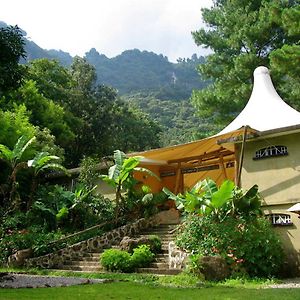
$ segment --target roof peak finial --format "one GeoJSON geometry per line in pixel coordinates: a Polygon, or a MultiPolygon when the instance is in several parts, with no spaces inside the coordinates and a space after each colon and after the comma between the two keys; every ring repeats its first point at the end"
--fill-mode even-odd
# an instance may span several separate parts
{"type": "Polygon", "coordinates": [[[253,76],[259,75],[263,75],[267,74],[270,75],[269,69],[267,67],[263,66],[260,66],[255,69],[253,74],[255,75],[253,76]]]}

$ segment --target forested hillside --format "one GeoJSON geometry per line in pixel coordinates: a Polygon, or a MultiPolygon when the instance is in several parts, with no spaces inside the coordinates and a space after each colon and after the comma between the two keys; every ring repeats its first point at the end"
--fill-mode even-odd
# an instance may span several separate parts
{"type": "Polygon", "coordinates": [[[160,145],[165,146],[174,145],[191,141],[209,136],[222,129],[206,119],[203,119],[196,115],[195,110],[189,100],[162,100],[157,98],[153,95],[144,93],[138,93],[129,95],[122,96],[122,99],[129,102],[131,106],[136,107],[149,114],[151,118],[162,126],[162,131],[160,134],[160,145]]]}
{"type": "Polygon", "coordinates": [[[160,99],[168,100],[171,99],[185,99],[189,98],[193,89],[200,89],[207,85],[200,79],[196,69],[197,66],[205,62],[205,57],[198,57],[195,53],[191,59],[179,59],[176,64],[169,62],[167,57],[146,51],[141,51],[137,49],[124,51],[123,53],[110,59],[104,55],[99,53],[93,48],[87,53],[85,57],[89,63],[95,66],[99,83],[110,85],[118,89],[120,94],[130,94],[138,92],[146,92],[151,93],[160,99]]]}
{"type": "MultiPolygon", "coordinates": [[[[190,58],[179,58],[176,64],[169,62],[167,57],[150,52],[136,49],[124,51],[123,53],[110,59],[93,48],[85,55],[84,60],[95,68],[96,84],[110,86],[117,90],[118,94],[124,101],[129,103],[134,110],[138,109],[151,116],[149,117],[159,124],[162,129],[158,143],[156,145],[164,146],[187,142],[197,138],[209,135],[211,132],[212,126],[207,127],[208,121],[203,122],[200,118],[195,116],[195,110],[189,100],[193,89],[202,89],[208,85],[208,81],[206,82],[201,79],[197,71],[197,67],[205,62],[205,58],[195,54],[190,58]]],[[[21,30],[25,44],[24,45],[26,56],[21,58],[21,62],[35,65],[34,60],[43,58],[57,60],[64,67],[70,68],[74,58],[68,53],[59,50],[44,50],[32,41],[26,39],[26,32],[21,30]]],[[[33,79],[38,83],[45,74],[40,74],[33,79]]],[[[2,22],[0,26],[4,27],[8,25],[2,22]]]]}

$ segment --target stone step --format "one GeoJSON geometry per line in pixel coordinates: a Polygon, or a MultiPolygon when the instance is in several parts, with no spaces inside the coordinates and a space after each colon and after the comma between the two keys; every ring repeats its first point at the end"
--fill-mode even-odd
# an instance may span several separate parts
{"type": "Polygon", "coordinates": [[[100,260],[100,255],[96,256],[83,256],[78,258],[78,260],[89,262],[99,262],[100,260]]]}
{"type": "MultiPolygon", "coordinates": [[[[141,268],[137,269],[137,273],[148,273],[157,274],[172,275],[177,274],[181,272],[181,270],[173,269],[169,269],[168,260],[168,249],[169,243],[175,239],[175,235],[173,232],[177,225],[171,224],[165,224],[157,227],[150,228],[138,234],[139,236],[146,235],[157,235],[161,239],[162,247],[162,252],[156,255],[153,262],[149,268],[141,268]]],[[[72,260],[66,261],[64,266],[60,269],[67,270],[71,270],[77,272],[97,272],[104,271],[100,264],[100,257],[103,250],[99,250],[99,252],[84,253],[78,258],[72,260]]],[[[119,249],[118,245],[112,245],[111,248],[115,249],[119,249]]]]}
{"type": "Polygon", "coordinates": [[[154,230],[148,229],[149,230],[141,231],[140,235],[141,234],[153,235],[164,234],[171,234],[169,235],[175,234],[171,231],[173,230],[164,229],[160,230],[158,229],[154,230]]]}
{"type": "Polygon", "coordinates": [[[101,252],[98,253],[97,251],[97,253],[93,252],[85,252],[83,255],[83,257],[95,257],[99,258],[101,254],[101,252]]]}
{"type": "Polygon", "coordinates": [[[160,259],[167,259],[168,257],[168,253],[158,253],[160,254],[156,254],[155,258],[160,259]]]}
{"type": "Polygon", "coordinates": [[[90,266],[95,267],[99,267],[100,263],[99,261],[89,261],[77,260],[73,260],[71,261],[65,262],[65,265],[70,265],[81,266],[85,266],[89,267],[90,266]]]}
{"type": "Polygon", "coordinates": [[[166,262],[154,262],[150,264],[150,267],[153,268],[164,269],[168,269],[169,267],[168,263],[166,262]]]}

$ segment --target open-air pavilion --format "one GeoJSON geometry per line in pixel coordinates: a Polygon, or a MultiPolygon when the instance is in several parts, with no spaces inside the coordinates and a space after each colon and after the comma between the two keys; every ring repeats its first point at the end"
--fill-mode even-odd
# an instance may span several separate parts
{"type": "Polygon", "coordinates": [[[254,83],[251,96],[247,104],[240,114],[226,127],[219,133],[211,137],[180,145],[151,150],[133,154],[142,156],[141,164],[152,170],[160,177],[161,181],[144,174],[137,174],[140,180],[151,187],[154,192],[158,192],[165,186],[175,193],[181,192],[192,187],[199,181],[208,177],[220,184],[226,179],[230,179],[243,188],[247,189],[256,183],[263,198],[263,207],[265,214],[269,214],[274,226],[282,236],[287,255],[290,271],[295,274],[300,273],[300,221],[297,214],[287,210],[300,202],[300,113],[284,102],[274,88],[268,69],[264,67],[258,67],[254,72],[254,83]]]}

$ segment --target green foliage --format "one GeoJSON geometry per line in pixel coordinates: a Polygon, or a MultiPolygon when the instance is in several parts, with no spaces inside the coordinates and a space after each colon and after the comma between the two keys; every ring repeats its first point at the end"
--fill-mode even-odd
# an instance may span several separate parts
{"type": "Polygon", "coordinates": [[[189,99],[184,98],[176,100],[162,100],[153,94],[140,93],[121,96],[123,100],[130,104],[130,106],[137,107],[149,115],[156,122],[161,125],[162,129],[161,133],[159,135],[159,142],[161,146],[166,146],[179,144],[206,137],[211,135],[220,128],[215,126],[210,120],[205,120],[196,115],[196,111],[189,99]]]}
{"type": "Polygon", "coordinates": [[[151,252],[150,247],[147,245],[141,245],[134,249],[133,248],[133,252],[130,259],[131,259],[131,263],[134,269],[135,268],[144,268],[148,267],[153,260],[155,255],[155,254],[151,252]]]}
{"type": "Polygon", "coordinates": [[[176,64],[170,63],[166,57],[151,52],[143,51],[142,52],[137,49],[129,50],[124,51],[122,54],[110,59],[103,55],[101,55],[93,48],[87,53],[85,57],[90,64],[94,65],[97,73],[98,81],[102,84],[113,86],[119,90],[121,95],[139,91],[155,93],[155,96],[161,99],[179,99],[189,97],[193,88],[200,88],[206,84],[197,78],[196,66],[204,61],[204,57],[198,57],[195,53],[191,58],[185,59],[179,59],[176,64]]]}
{"type": "Polygon", "coordinates": [[[98,161],[95,159],[91,157],[86,157],[84,158],[83,158],[80,164],[80,173],[78,179],[78,181],[82,184],[87,188],[93,188],[95,183],[95,180],[99,177],[99,173],[100,173],[97,169],[97,167],[98,161]]]}
{"type": "Polygon", "coordinates": [[[245,216],[250,215],[258,215],[262,213],[260,207],[261,203],[257,185],[255,185],[245,192],[240,188],[234,185],[233,181],[225,180],[219,188],[214,181],[210,179],[206,179],[199,182],[189,191],[186,191],[184,195],[180,194],[176,196],[166,188],[162,189],[169,197],[171,199],[175,201],[178,209],[183,210],[188,213],[195,213],[201,215],[211,215],[217,219],[221,220],[228,215],[241,215],[245,216]]]}
{"type": "Polygon", "coordinates": [[[6,98],[5,103],[6,108],[9,109],[15,105],[15,104],[19,105],[24,104],[30,113],[29,118],[31,123],[42,128],[48,128],[51,132],[56,138],[58,144],[64,147],[74,139],[75,135],[69,125],[70,122],[66,113],[63,107],[52,100],[45,97],[38,89],[35,82],[31,80],[26,80],[21,87],[13,92],[6,98]]]}
{"type": "Polygon", "coordinates": [[[112,219],[114,209],[112,201],[103,197],[102,195],[95,195],[92,193],[94,189],[88,189],[79,184],[73,192],[66,189],[61,186],[56,185],[52,186],[40,187],[38,191],[37,196],[33,205],[32,210],[40,222],[49,229],[55,229],[59,228],[64,231],[68,232],[72,232],[86,228],[112,219]]]}
{"type": "Polygon", "coordinates": [[[149,245],[141,245],[133,250],[133,254],[131,256],[127,251],[123,251],[118,249],[111,249],[105,250],[101,256],[100,261],[102,266],[107,270],[114,272],[118,271],[121,272],[131,272],[134,268],[147,267],[153,260],[155,255],[151,251],[149,245]]]}
{"type": "Polygon", "coordinates": [[[159,284],[163,285],[164,286],[180,288],[187,288],[191,287],[195,288],[195,287],[199,288],[200,287],[205,286],[204,280],[193,274],[186,272],[181,272],[180,274],[173,276],[160,276],[158,280],[159,284]]]}
{"type": "Polygon", "coordinates": [[[251,276],[256,276],[261,277],[278,275],[281,266],[283,261],[283,254],[281,242],[273,230],[269,221],[263,217],[236,217],[228,216],[221,222],[216,221],[212,216],[205,216],[201,217],[194,215],[189,215],[177,239],[177,245],[187,250],[200,255],[221,255],[226,259],[231,269],[233,274],[247,273],[251,276]]]}
{"type": "Polygon", "coordinates": [[[160,237],[156,235],[150,235],[149,238],[151,244],[150,247],[151,252],[156,253],[160,253],[162,250],[162,245],[160,237]]]}
{"type": "Polygon", "coordinates": [[[59,232],[51,232],[47,233],[43,231],[43,228],[37,226],[35,227],[30,221],[27,214],[19,212],[13,215],[9,215],[2,219],[0,230],[0,263],[5,263],[8,257],[16,252],[16,251],[31,248],[34,250],[35,255],[38,255],[42,253],[43,248],[45,248],[49,242],[59,238],[62,234],[59,232]]]}
{"type": "Polygon", "coordinates": [[[293,73],[293,67],[296,63],[292,53],[297,57],[299,37],[299,22],[297,18],[299,14],[299,1],[256,0],[246,1],[235,0],[231,1],[216,0],[211,8],[202,8],[202,17],[206,25],[203,29],[193,32],[193,36],[197,45],[207,47],[213,50],[213,54],[209,55],[205,63],[198,68],[202,78],[210,79],[213,83],[205,89],[193,92],[192,100],[199,114],[204,117],[213,116],[214,121],[224,125],[234,118],[241,110],[250,96],[252,81],[252,75],[255,68],[261,65],[268,67],[274,75],[276,85],[282,93],[283,99],[299,108],[299,72],[293,73]],[[290,78],[296,85],[296,91],[292,94],[293,85],[289,84],[290,78]],[[289,70],[287,79],[285,70],[289,70]],[[282,70],[278,65],[285,65],[282,70]],[[288,48],[290,53],[284,53],[288,48]]]}
{"type": "Polygon", "coordinates": [[[120,272],[130,272],[132,269],[131,257],[129,253],[128,252],[117,249],[108,249],[103,252],[100,259],[101,263],[102,266],[106,269],[113,272],[119,271],[120,272]]]}
{"type": "Polygon", "coordinates": [[[16,26],[14,27],[10,26],[8,27],[0,27],[0,47],[1,51],[0,62],[0,97],[4,94],[18,87],[22,82],[24,74],[24,67],[19,65],[19,60],[21,57],[25,57],[24,42],[21,30],[16,26]]]}
{"type": "Polygon", "coordinates": [[[10,111],[4,111],[0,110],[0,129],[1,127],[0,136],[0,143],[8,147],[9,148],[13,148],[17,141],[19,137],[23,135],[29,137],[33,137],[36,132],[36,127],[31,124],[29,120],[29,113],[26,109],[25,105],[19,105],[21,106],[16,106],[10,111]]]}
{"type": "Polygon", "coordinates": [[[108,175],[101,175],[100,178],[104,181],[110,185],[115,188],[116,196],[116,205],[115,218],[118,219],[120,211],[120,207],[124,206],[126,200],[123,195],[123,193],[127,192],[127,196],[130,195],[132,196],[135,192],[135,187],[138,182],[133,176],[133,172],[144,172],[159,179],[155,174],[146,168],[138,167],[140,161],[140,157],[132,157],[126,158],[125,153],[119,150],[114,150],[114,159],[115,165],[109,168],[108,175]]]}

